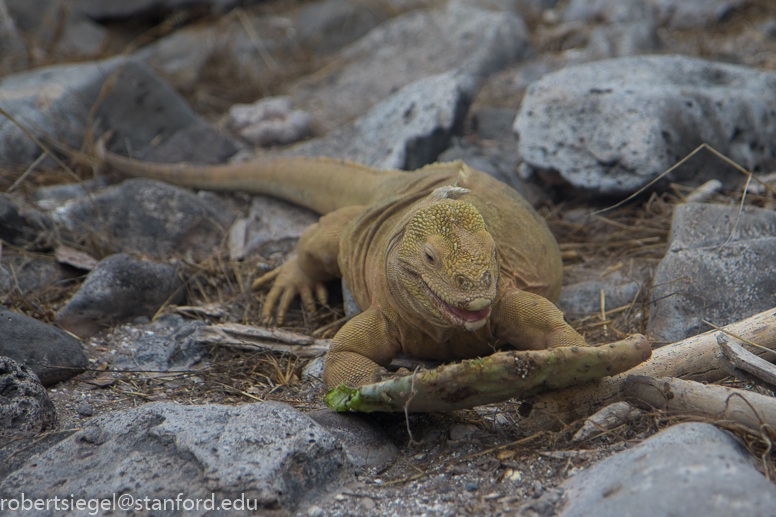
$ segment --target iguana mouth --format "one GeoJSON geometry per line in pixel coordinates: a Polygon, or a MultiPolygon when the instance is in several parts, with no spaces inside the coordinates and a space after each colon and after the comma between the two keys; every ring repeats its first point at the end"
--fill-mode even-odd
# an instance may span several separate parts
{"type": "Polygon", "coordinates": [[[478,310],[469,310],[454,306],[446,302],[430,288],[426,282],[422,281],[423,285],[431,295],[437,308],[453,319],[455,323],[462,324],[468,330],[475,330],[481,327],[485,319],[490,315],[491,309],[490,305],[478,310]]]}

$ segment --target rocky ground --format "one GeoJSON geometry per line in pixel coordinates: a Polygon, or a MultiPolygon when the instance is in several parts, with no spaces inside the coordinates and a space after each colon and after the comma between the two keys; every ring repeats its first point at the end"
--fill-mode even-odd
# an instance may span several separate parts
{"type": "MultiPolygon", "coordinates": [[[[744,429],[719,415],[674,414],[631,401],[617,422],[575,441],[582,420],[528,433],[526,401],[517,400],[449,413],[341,416],[323,408],[320,356],[352,307],[334,282],[328,304],[310,316],[295,305],[283,329],[260,333],[258,315],[267,292],[251,290],[252,281],[282,262],[317,214],[268,197],[191,191],[147,179],[124,179],[100,170],[91,143],[108,130],[112,151],[151,161],[213,163],[279,155],[332,156],[379,167],[411,170],[432,162],[459,159],[510,184],[534,205],[558,238],[564,261],[564,290],[557,304],[591,344],[606,343],[640,331],[657,347],[776,308],[776,2],[765,0],[376,0],[210,1],[0,0],[0,483],[0,515],[22,497],[96,500],[132,496],[134,515],[182,515],[182,507],[154,508],[164,498],[214,499],[221,509],[193,509],[191,515],[256,513],[242,507],[227,511],[222,501],[244,498],[266,515],[774,515],[770,432],[744,429]]],[[[728,378],[717,382],[773,393],[762,387],[728,378]]],[[[124,506],[82,512],[122,514],[124,506]]]]}

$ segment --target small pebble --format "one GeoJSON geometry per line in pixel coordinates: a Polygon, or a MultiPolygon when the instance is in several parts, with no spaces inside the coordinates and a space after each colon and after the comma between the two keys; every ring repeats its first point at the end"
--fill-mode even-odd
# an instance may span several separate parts
{"type": "Polygon", "coordinates": [[[477,431],[476,427],[471,425],[457,424],[450,429],[449,434],[451,440],[457,441],[462,440],[466,440],[470,439],[473,434],[477,431]]]}
{"type": "Polygon", "coordinates": [[[473,491],[477,490],[478,486],[478,484],[473,482],[465,482],[464,485],[465,490],[469,491],[473,491]]]}
{"type": "Polygon", "coordinates": [[[310,507],[307,511],[307,516],[310,517],[321,517],[323,514],[323,510],[319,507],[314,505],[310,507]]]}
{"type": "Polygon", "coordinates": [[[534,491],[531,497],[534,498],[539,498],[542,494],[544,492],[544,488],[541,482],[537,480],[532,483],[532,487],[534,491]]]}
{"type": "Polygon", "coordinates": [[[76,411],[78,414],[84,417],[88,417],[92,416],[94,412],[93,408],[90,404],[86,403],[82,403],[77,406],[76,411]]]}

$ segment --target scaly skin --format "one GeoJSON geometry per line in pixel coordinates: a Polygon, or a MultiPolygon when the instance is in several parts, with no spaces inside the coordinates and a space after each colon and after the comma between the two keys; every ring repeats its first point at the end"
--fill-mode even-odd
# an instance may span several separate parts
{"type": "Polygon", "coordinates": [[[353,318],[335,335],[325,361],[324,380],[329,389],[342,383],[352,387],[379,381],[386,376],[385,368],[399,352],[426,359],[451,360],[486,356],[503,347],[531,350],[568,346],[587,346],[583,338],[564,322],[562,314],[553,304],[560,292],[562,270],[559,249],[544,221],[516,191],[485,173],[474,170],[459,161],[429,165],[414,172],[376,170],[358,164],[325,158],[282,158],[216,166],[149,164],[108,153],[98,146],[98,154],[106,164],[129,175],[149,177],[181,185],[212,190],[234,190],[273,195],[326,214],[303,233],[296,252],[281,267],[254,282],[254,288],[273,283],[262,310],[262,318],[281,323],[291,300],[299,294],[305,307],[326,298],[323,282],[342,276],[363,312],[353,318]]]}

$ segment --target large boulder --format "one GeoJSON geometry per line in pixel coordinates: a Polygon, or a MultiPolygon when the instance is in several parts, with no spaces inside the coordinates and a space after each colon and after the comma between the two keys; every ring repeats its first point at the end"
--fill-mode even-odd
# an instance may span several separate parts
{"type": "Polygon", "coordinates": [[[320,138],[301,143],[289,149],[283,154],[310,156],[327,156],[347,159],[382,169],[400,169],[413,170],[436,160],[437,156],[445,149],[455,128],[462,122],[476,89],[474,77],[461,72],[448,72],[418,80],[402,88],[355,121],[320,138]]]}
{"type": "Polygon", "coordinates": [[[137,178],[128,180],[90,196],[74,199],[53,211],[53,218],[77,235],[91,234],[96,242],[102,242],[106,248],[119,252],[143,253],[158,257],[167,257],[171,254],[191,254],[196,257],[208,256],[224,237],[233,218],[227,211],[188,190],[165,183],[145,178],[137,178]]]}
{"type": "Polygon", "coordinates": [[[125,254],[113,254],[100,261],[88,275],[78,290],[57,313],[56,320],[64,328],[81,337],[89,337],[106,328],[121,323],[131,321],[140,316],[153,317],[165,303],[182,304],[186,297],[181,276],[174,266],[146,260],[135,259],[125,254]]]}
{"type": "Polygon", "coordinates": [[[458,69],[477,77],[485,77],[506,65],[525,57],[528,52],[528,34],[522,19],[514,13],[496,8],[482,8],[466,1],[454,0],[441,8],[429,10],[415,10],[385,22],[337,54],[339,65],[328,74],[318,74],[299,80],[290,90],[295,106],[314,114],[323,130],[332,130],[358,117],[399,89],[424,78],[458,69]]]}
{"type": "MultiPolygon", "coordinates": [[[[114,412],[92,419],[84,428],[25,461],[0,481],[0,498],[19,498],[22,491],[27,499],[54,498],[110,499],[115,493],[122,509],[145,510],[142,514],[154,514],[152,503],[166,499],[200,500],[199,510],[183,513],[184,506],[175,507],[164,515],[211,515],[206,510],[219,509],[227,499],[237,503],[230,515],[253,515],[274,510],[286,514],[331,490],[335,490],[351,478],[350,465],[342,448],[333,436],[313,420],[286,405],[274,402],[228,406],[215,404],[187,406],[166,402],[154,402],[135,408],[114,412]]],[[[36,515],[61,515],[53,507],[36,515]]]]}
{"type": "Polygon", "coordinates": [[[776,487],[757,470],[755,460],[730,433],[704,423],[687,423],[670,427],[629,450],[614,455],[575,475],[561,484],[557,490],[549,490],[542,497],[525,505],[519,514],[524,517],[536,517],[540,515],[554,515],[558,517],[618,516],[651,517],[658,515],[678,515],[690,517],[727,517],[733,515],[749,516],[770,515],[776,502],[776,487]]]}
{"type": "Polygon", "coordinates": [[[0,356],[0,441],[33,436],[53,426],[57,419],[55,407],[44,387],[31,369],[7,357],[0,356]]]}
{"type": "MultiPolygon", "coordinates": [[[[106,60],[80,64],[67,64],[44,67],[0,78],[0,106],[41,139],[49,138],[75,149],[81,148],[88,124],[98,120],[116,133],[112,150],[125,153],[130,152],[136,157],[145,158],[151,141],[166,140],[180,130],[198,129],[195,135],[208,130],[209,138],[199,138],[199,144],[192,147],[196,152],[186,158],[190,161],[209,163],[221,161],[235,152],[236,148],[229,138],[220,134],[192,111],[182,98],[144,64],[121,57],[115,57],[106,60]],[[110,85],[101,96],[106,80],[110,85]]],[[[0,120],[0,164],[7,166],[29,166],[41,153],[39,147],[25,132],[3,116],[0,120]]],[[[149,157],[159,160],[158,154],[149,157]]]]}
{"type": "Polygon", "coordinates": [[[703,320],[722,327],[776,306],[776,212],[748,206],[739,214],[738,207],[696,203],[686,203],[675,208],[669,239],[669,250],[656,269],[651,294],[654,300],[647,329],[650,339],[659,344],[671,343],[711,329],[703,320]]]}
{"type": "Polygon", "coordinates": [[[88,359],[82,348],[80,341],[71,335],[57,328],[20,313],[14,312],[0,305],[0,356],[8,357],[31,368],[44,385],[49,386],[82,372],[88,365],[88,359]]]}
{"type": "MultiPolygon", "coordinates": [[[[660,175],[704,142],[749,170],[768,171],[776,166],[776,73],[682,56],[644,56],[615,59],[571,67],[546,75],[529,87],[513,127],[519,137],[519,151],[525,161],[523,171],[525,175],[537,174],[547,181],[569,185],[579,190],[606,195],[622,195],[632,193],[660,175]]],[[[665,179],[694,185],[715,177],[728,185],[742,179],[741,173],[707,152],[674,171],[665,179]]]]}

